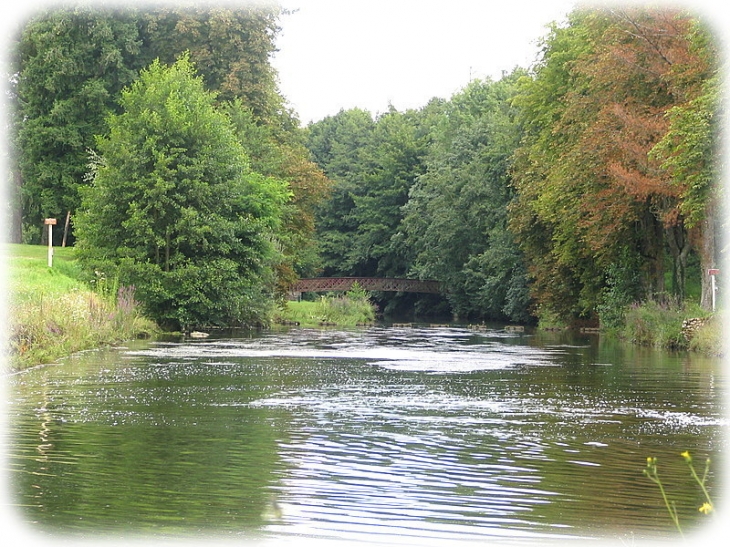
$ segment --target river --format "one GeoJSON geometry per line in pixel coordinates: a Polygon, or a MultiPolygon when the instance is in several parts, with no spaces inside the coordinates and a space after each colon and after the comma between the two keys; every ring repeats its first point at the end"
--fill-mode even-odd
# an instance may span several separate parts
{"type": "Polygon", "coordinates": [[[699,530],[712,518],[697,511],[704,499],[680,453],[689,449],[700,475],[710,457],[709,492],[719,494],[720,458],[726,446],[725,381],[720,360],[682,353],[668,353],[607,341],[593,335],[516,332],[497,327],[477,332],[464,327],[380,327],[352,330],[296,329],[172,342],[136,342],[125,347],[79,353],[57,363],[8,376],[8,465],[15,518],[41,537],[179,538],[196,537],[295,542],[301,538],[452,546],[457,539],[521,543],[609,538],[628,544],[647,538],[678,538],[657,487],[642,474],[648,456],[657,458],[660,477],[677,506],[684,531],[699,530]]]}

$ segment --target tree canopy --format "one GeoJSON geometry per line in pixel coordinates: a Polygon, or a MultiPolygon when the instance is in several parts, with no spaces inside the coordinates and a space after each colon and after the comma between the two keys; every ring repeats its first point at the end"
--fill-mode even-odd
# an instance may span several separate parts
{"type": "Polygon", "coordinates": [[[332,197],[319,209],[318,226],[326,273],[343,275],[406,275],[437,279],[445,285],[451,311],[463,317],[524,321],[533,315],[547,322],[593,324],[622,316],[615,310],[640,299],[684,299],[691,292],[708,306],[708,269],[716,266],[719,90],[717,45],[705,26],[686,12],[674,9],[595,8],[574,10],[563,25],[554,24],[542,45],[542,58],[528,70],[519,69],[497,81],[473,81],[447,101],[433,101],[418,111],[390,111],[375,117],[355,108],[310,125],[308,145],[314,158],[335,183],[332,197]]]}
{"type": "Polygon", "coordinates": [[[27,241],[37,241],[40,236],[42,219],[46,217],[63,217],[68,210],[75,211],[79,203],[78,189],[83,185],[88,161],[88,150],[94,146],[94,135],[105,133],[105,117],[118,109],[118,98],[122,88],[135,80],[139,67],[136,61],[142,46],[136,21],[129,13],[113,14],[107,11],[80,7],[70,10],[52,10],[32,20],[22,31],[13,57],[15,74],[13,90],[16,107],[13,138],[16,164],[14,199],[16,223],[22,223],[23,228],[15,225],[14,234],[25,232],[27,241]]]}
{"type": "Polygon", "coordinates": [[[206,90],[186,57],[169,67],[155,61],[130,88],[122,92],[122,112],[109,117],[110,135],[99,138],[96,147],[100,155],[93,167],[93,181],[84,194],[84,202],[77,220],[79,257],[100,276],[118,279],[121,284],[135,286],[149,314],[161,323],[178,327],[246,324],[262,319],[273,279],[266,272],[274,258],[273,240],[280,223],[281,209],[287,198],[285,183],[251,171],[245,151],[237,139],[229,118],[214,107],[214,96],[206,90]]]}
{"type": "Polygon", "coordinates": [[[627,299],[662,298],[669,291],[681,300],[686,294],[686,276],[692,256],[698,257],[705,272],[717,258],[700,252],[697,243],[704,238],[714,238],[715,230],[709,227],[700,233],[686,215],[691,209],[712,224],[710,186],[717,184],[714,136],[708,122],[716,108],[705,94],[705,123],[692,124],[692,136],[676,124],[701,105],[699,97],[718,70],[709,32],[687,14],[678,10],[606,9],[575,10],[566,27],[555,27],[545,41],[543,57],[516,100],[521,109],[525,134],[515,154],[514,177],[518,196],[511,209],[511,227],[527,257],[532,279],[532,295],[545,314],[567,318],[594,317],[609,289],[621,284],[627,299]],[[689,152],[695,155],[691,172],[701,172],[692,193],[680,176],[690,172],[676,169],[689,152]],[[693,205],[687,199],[691,195],[700,197],[693,205]]]}

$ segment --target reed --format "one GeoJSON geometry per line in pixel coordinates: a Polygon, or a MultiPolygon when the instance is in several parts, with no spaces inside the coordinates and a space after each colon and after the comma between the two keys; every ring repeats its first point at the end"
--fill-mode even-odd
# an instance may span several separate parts
{"type": "Polygon", "coordinates": [[[671,350],[690,350],[714,356],[722,355],[722,313],[712,314],[694,304],[685,303],[681,304],[652,301],[629,306],[625,314],[623,324],[618,330],[619,337],[637,344],[671,350]],[[690,334],[683,327],[686,320],[701,319],[702,325],[690,334]]]}

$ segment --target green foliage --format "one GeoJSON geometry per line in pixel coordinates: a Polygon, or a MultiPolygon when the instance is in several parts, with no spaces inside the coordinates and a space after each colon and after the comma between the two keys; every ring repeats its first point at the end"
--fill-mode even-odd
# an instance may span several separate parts
{"type": "Polygon", "coordinates": [[[670,129],[663,138],[652,150],[653,156],[663,159],[663,168],[672,174],[674,183],[682,187],[682,199],[680,207],[687,220],[688,226],[693,227],[705,216],[708,202],[717,201],[716,190],[720,179],[721,153],[719,149],[720,116],[717,115],[720,101],[720,77],[716,75],[704,83],[702,95],[684,105],[674,107],[668,113],[670,121],[670,129]]]}
{"type": "Polygon", "coordinates": [[[355,209],[354,196],[364,191],[363,177],[371,168],[368,162],[366,153],[374,130],[374,122],[370,114],[360,109],[352,109],[326,118],[310,126],[307,131],[307,146],[315,162],[334,183],[329,198],[316,208],[317,235],[322,261],[324,275],[372,275],[372,269],[366,270],[349,252],[355,247],[354,240],[357,235],[358,224],[353,213],[355,209]]]}
{"type": "Polygon", "coordinates": [[[309,153],[301,142],[302,132],[294,131],[284,133],[277,127],[257,123],[252,110],[240,100],[222,105],[230,117],[237,137],[250,157],[252,171],[286,181],[292,194],[292,199],[285,205],[282,215],[282,227],[278,241],[282,255],[281,261],[277,266],[277,291],[283,298],[297,277],[311,277],[318,272],[320,264],[315,237],[315,209],[328,195],[331,182],[309,158],[309,153]]]}
{"type": "Polygon", "coordinates": [[[264,320],[272,280],[271,263],[275,257],[272,240],[279,226],[281,208],[287,197],[284,184],[250,171],[245,154],[232,129],[229,119],[214,107],[213,95],[206,91],[187,57],[168,68],[155,61],[122,96],[123,113],[109,118],[110,134],[97,140],[100,156],[94,160],[93,182],[84,195],[84,206],[77,219],[80,257],[89,271],[101,271],[125,284],[135,285],[148,313],[159,322],[175,327],[246,324],[264,320]]]}
{"type": "MultiPolygon", "coordinates": [[[[46,217],[64,218],[67,212],[75,213],[81,202],[79,189],[87,185],[88,149],[95,146],[95,135],[107,135],[105,120],[109,113],[119,113],[120,91],[137,78],[139,71],[157,59],[171,65],[186,51],[199,68],[207,89],[217,91],[217,103],[241,101],[253,115],[256,123],[274,131],[279,139],[298,132],[298,121],[276,89],[276,73],[270,62],[274,50],[280,7],[260,4],[234,8],[174,8],[164,7],[108,9],[96,6],[52,7],[33,16],[21,31],[12,54],[13,65],[11,95],[14,103],[12,140],[15,162],[11,196],[14,209],[13,230],[17,241],[39,242],[42,219],[46,217]]],[[[73,243],[74,222],[67,242],[73,243]]],[[[307,155],[300,149],[299,159],[307,155]]],[[[61,237],[60,229],[54,235],[61,237]]]]}
{"type": "Polygon", "coordinates": [[[87,149],[94,145],[94,135],[103,133],[106,115],[118,109],[116,102],[121,89],[133,81],[139,67],[135,62],[141,46],[136,22],[130,14],[81,7],[43,12],[31,19],[21,32],[13,56],[14,71],[18,76],[11,81],[15,106],[13,136],[17,166],[15,194],[16,206],[22,208],[22,217],[29,239],[35,243],[40,242],[42,219],[48,217],[64,218],[67,211],[75,211],[80,202],[78,189],[83,183],[87,160],[87,149]]]}
{"type": "Polygon", "coordinates": [[[685,296],[685,277],[693,254],[700,254],[704,270],[715,262],[712,225],[694,229],[699,218],[711,221],[715,196],[711,190],[717,180],[716,144],[717,122],[716,84],[717,62],[711,39],[687,13],[668,9],[635,8],[619,10],[597,8],[574,10],[565,26],[555,26],[545,42],[542,60],[534,67],[534,76],[522,80],[522,89],[515,100],[525,134],[514,156],[513,173],[517,195],[510,209],[510,226],[528,261],[532,294],[541,313],[570,320],[600,318],[607,326],[621,323],[622,308],[632,301],[646,299],[665,292],[665,266],[672,272],[670,289],[681,299],[685,296]]]}
{"type": "Polygon", "coordinates": [[[139,23],[145,46],[140,55],[145,67],[158,59],[163,64],[173,64],[185,51],[189,54],[208,90],[216,90],[219,103],[240,101],[249,109],[259,124],[291,131],[297,123],[290,112],[284,108],[284,100],[276,90],[276,72],[269,60],[276,50],[275,44],[280,8],[276,3],[245,3],[233,9],[214,7],[150,8],[140,14],[139,23]]]}
{"type": "Polygon", "coordinates": [[[623,260],[619,263],[610,265],[606,271],[606,280],[600,301],[596,308],[600,319],[601,329],[614,329],[622,327],[625,323],[625,315],[629,306],[639,300],[641,288],[638,264],[636,260],[623,260]]]}
{"type": "Polygon", "coordinates": [[[423,279],[437,279],[449,288],[448,298],[453,311],[460,316],[493,319],[508,319],[524,322],[530,318],[526,273],[521,256],[507,228],[506,209],[512,198],[509,173],[511,158],[519,138],[514,109],[510,105],[521,70],[496,82],[475,80],[443,106],[444,113],[433,133],[433,144],[426,159],[426,169],[410,192],[402,228],[406,243],[414,257],[409,271],[423,279]]]}
{"type": "MultiPolygon", "coordinates": [[[[720,91],[717,45],[710,31],[687,13],[668,9],[576,9],[562,25],[554,24],[542,44],[542,58],[528,71],[518,70],[495,82],[473,81],[448,101],[434,99],[420,110],[390,111],[376,117],[360,109],[342,111],[303,130],[277,89],[273,66],[279,6],[102,10],[78,7],[47,10],[28,21],[13,50],[12,117],[14,235],[38,242],[41,218],[77,211],[84,194],[85,208],[70,225],[85,239],[84,262],[110,278],[136,282],[139,294],[160,321],[181,325],[261,321],[273,289],[281,298],[298,275],[407,276],[439,279],[449,290],[450,309],[461,316],[526,321],[536,313],[542,324],[600,320],[602,325],[619,329],[628,305],[664,294],[668,286],[680,300],[686,295],[684,278],[717,266],[720,91]],[[195,86],[148,85],[142,97],[140,83],[122,92],[152,62],[172,64],[185,52],[200,72],[195,86]],[[89,178],[88,149],[96,149],[89,178]],[[199,97],[206,88],[216,95],[199,97]]],[[[372,296],[389,309],[406,300],[410,308],[434,307],[434,299],[385,293],[372,296]]],[[[696,280],[704,307],[709,305],[709,278],[705,273],[696,280]]]]}
{"type": "MultiPolygon", "coordinates": [[[[317,231],[324,275],[403,277],[408,273],[411,259],[411,249],[405,240],[401,225],[410,190],[425,169],[423,161],[430,145],[432,127],[439,117],[440,103],[434,101],[421,110],[401,112],[392,109],[374,119],[367,112],[357,109],[342,112],[309,126],[307,144],[314,159],[333,182],[330,197],[316,209],[317,231]]],[[[403,304],[411,308],[415,305],[413,296],[382,292],[375,297],[389,311],[403,304]]]]}

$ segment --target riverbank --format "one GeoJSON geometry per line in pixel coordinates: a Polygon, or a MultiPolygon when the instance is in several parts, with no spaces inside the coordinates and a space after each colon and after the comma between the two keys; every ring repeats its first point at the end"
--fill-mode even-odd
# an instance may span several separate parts
{"type": "Polygon", "coordinates": [[[367,292],[356,287],[344,294],[335,296],[323,296],[314,301],[288,301],[277,312],[274,317],[274,324],[293,325],[307,327],[336,326],[341,327],[352,327],[371,324],[375,321],[376,307],[369,301],[367,292]]]}
{"type": "Polygon", "coordinates": [[[637,305],[632,305],[625,312],[622,325],[614,329],[607,329],[605,334],[617,336],[621,339],[635,344],[668,350],[684,350],[696,352],[711,356],[722,356],[724,352],[723,343],[723,334],[724,314],[720,312],[712,313],[692,304],[672,305],[651,301],[637,305]]]}
{"type": "MultiPolygon", "coordinates": [[[[6,370],[17,370],[49,362],[78,351],[152,335],[159,332],[156,325],[142,315],[132,288],[110,286],[91,288],[82,281],[73,248],[55,248],[53,269],[47,266],[47,250],[44,246],[24,245],[6,245],[2,248],[4,261],[8,267],[8,286],[10,297],[8,304],[9,325],[6,370]]],[[[601,331],[605,335],[614,336],[631,343],[663,349],[692,351],[711,356],[723,356],[723,315],[704,312],[695,306],[673,307],[647,303],[627,309],[622,327],[601,331]]],[[[336,326],[345,327],[370,324],[375,320],[376,308],[368,299],[366,291],[356,288],[343,295],[322,297],[314,301],[288,302],[273,316],[273,323],[308,327],[336,326]]]]}
{"type": "Polygon", "coordinates": [[[18,370],[49,362],[78,351],[117,343],[131,339],[150,336],[159,331],[157,325],[142,315],[132,287],[118,287],[111,284],[93,289],[80,279],[80,270],[75,260],[73,248],[54,248],[53,268],[47,266],[47,248],[42,246],[6,244],[3,248],[3,260],[7,267],[9,332],[7,334],[7,362],[3,363],[5,370],[18,370]]]}

